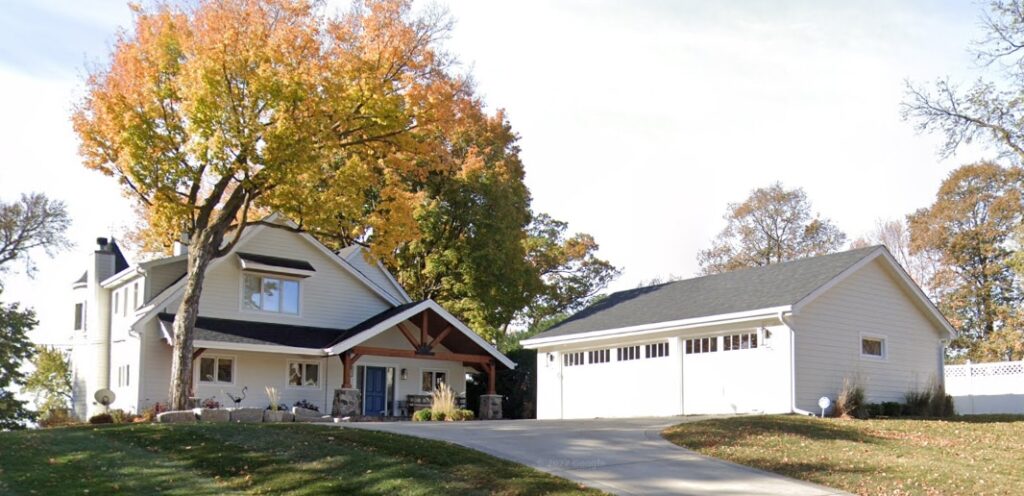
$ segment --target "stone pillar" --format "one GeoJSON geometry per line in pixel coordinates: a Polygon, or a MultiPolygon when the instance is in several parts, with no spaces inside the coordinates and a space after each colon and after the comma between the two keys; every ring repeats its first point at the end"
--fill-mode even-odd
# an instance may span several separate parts
{"type": "Polygon", "coordinates": [[[332,412],[332,416],[337,417],[341,417],[354,416],[359,414],[360,398],[360,390],[353,388],[335,389],[332,412]]]}
{"type": "Polygon", "coordinates": [[[479,418],[482,420],[495,420],[502,419],[502,396],[495,394],[480,395],[479,410],[479,418]]]}

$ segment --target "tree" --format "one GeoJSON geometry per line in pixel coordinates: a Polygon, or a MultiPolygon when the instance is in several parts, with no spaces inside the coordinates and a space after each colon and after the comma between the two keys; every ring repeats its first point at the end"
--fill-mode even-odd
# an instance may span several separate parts
{"type": "Polygon", "coordinates": [[[932,251],[924,250],[913,250],[911,240],[911,230],[903,219],[887,220],[878,219],[876,223],[875,229],[866,235],[851,242],[851,248],[858,248],[876,245],[884,245],[907,272],[915,282],[919,286],[930,294],[934,293],[932,286],[935,282],[934,277],[940,265],[939,255],[932,251]]]}
{"type": "Polygon", "coordinates": [[[0,201],[0,274],[9,270],[11,262],[22,261],[25,265],[27,275],[32,275],[36,269],[29,255],[33,250],[42,249],[48,255],[53,256],[56,252],[69,248],[72,244],[65,238],[65,233],[71,222],[63,202],[50,199],[41,193],[22,194],[20,200],[9,203],[0,201]]]}
{"type": "Polygon", "coordinates": [[[753,190],[748,198],[742,203],[730,203],[725,218],[728,226],[717,236],[711,248],[698,252],[698,262],[703,274],[719,273],[746,267],[755,267],[833,252],[840,248],[847,237],[827,219],[811,213],[811,204],[802,188],[787,190],[778,182],[770,186],[753,190]]]}
{"type": "Polygon", "coordinates": [[[1024,299],[1009,263],[1013,254],[1009,242],[1015,229],[1021,224],[1024,207],[1022,192],[1024,185],[1024,170],[1017,167],[1004,167],[991,163],[981,163],[961,167],[953,171],[942,184],[932,205],[909,216],[912,251],[935,253],[942,265],[935,278],[941,310],[961,332],[953,347],[967,352],[972,359],[1004,359],[1006,350],[981,352],[979,345],[998,331],[1009,328],[1016,319],[1017,310],[1024,299]]]}
{"type": "Polygon", "coordinates": [[[26,402],[15,397],[12,386],[24,384],[25,374],[20,370],[23,362],[30,359],[33,354],[33,346],[26,333],[39,324],[32,309],[21,310],[17,304],[0,304],[0,430],[8,430],[24,428],[25,424],[35,418],[34,413],[26,408],[26,402]]]}
{"type": "Polygon", "coordinates": [[[72,397],[72,375],[69,359],[64,352],[54,347],[44,346],[36,346],[33,362],[34,368],[25,381],[23,391],[34,394],[36,398],[36,410],[43,418],[55,412],[65,411],[69,408],[72,397]]]}
{"type": "Polygon", "coordinates": [[[459,119],[461,109],[480,104],[466,78],[451,74],[450,59],[437,45],[451,27],[445,13],[434,10],[415,16],[406,0],[369,1],[336,18],[324,15],[321,5],[302,0],[201,0],[175,5],[159,3],[149,10],[135,7],[134,30],[119,35],[109,59],[86,78],[86,96],[77,105],[72,119],[86,166],[115,177],[144,213],[149,247],[165,246],[184,235],[189,241],[184,295],[175,315],[170,407],[185,409],[191,386],[193,331],[206,268],[211,261],[229,252],[258,213],[279,210],[298,222],[298,230],[309,224],[322,229],[321,235],[366,243],[377,256],[388,257],[400,241],[417,236],[412,214],[421,197],[406,187],[413,178],[425,178],[438,163],[423,158],[442,154],[446,142],[435,139],[459,119]]]}
{"type": "Polygon", "coordinates": [[[1024,50],[1024,2],[1017,0],[991,2],[991,12],[982,17],[986,36],[974,45],[973,52],[982,66],[992,68],[996,78],[980,79],[967,90],[962,90],[947,78],[938,80],[933,91],[921,86],[908,83],[907,97],[902,106],[904,119],[916,120],[918,130],[925,132],[938,132],[946,137],[940,151],[943,156],[951,156],[961,145],[975,141],[981,141],[994,145],[1003,155],[1019,161],[1024,158],[1024,112],[1019,103],[1024,96],[1024,50]]]}

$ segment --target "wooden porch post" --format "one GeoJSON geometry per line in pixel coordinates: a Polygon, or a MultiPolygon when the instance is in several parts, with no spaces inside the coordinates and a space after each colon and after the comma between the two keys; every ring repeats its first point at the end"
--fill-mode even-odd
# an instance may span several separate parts
{"type": "Polygon", "coordinates": [[[422,316],[420,330],[420,348],[427,344],[427,339],[428,331],[427,333],[428,323],[428,314],[426,310],[422,311],[422,316]]]}
{"type": "Polygon", "coordinates": [[[488,395],[496,395],[496,365],[493,359],[487,363],[488,383],[488,395]]]}
{"type": "Polygon", "coordinates": [[[343,366],[343,381],[342,388],[348,389],[352,389],[352,367],[351,352],[345,351],[340,356],[343,366]]]}

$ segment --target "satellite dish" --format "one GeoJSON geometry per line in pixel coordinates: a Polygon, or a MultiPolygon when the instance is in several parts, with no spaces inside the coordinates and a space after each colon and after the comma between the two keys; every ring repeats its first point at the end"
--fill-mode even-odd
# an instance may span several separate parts
{"type": "Polygon", "coordinates": [[[97,390],[94,394],[94,398],[96,402],[106,407],[113,403],[116,397],[113,391],[104,388],[97,390]]]}

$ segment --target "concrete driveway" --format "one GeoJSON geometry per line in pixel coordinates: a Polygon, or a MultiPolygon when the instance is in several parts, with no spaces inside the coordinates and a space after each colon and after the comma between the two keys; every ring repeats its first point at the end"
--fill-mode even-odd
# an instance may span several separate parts
{"type": "Polygon", "coordinates": [[[697,421],[702,417],[569,420],[523,420],[456,422],[397,422],[340,424],[345,427],[390,432],[450,442],[523,464],[615,494],[770,495],[808,496],[846,494],[841,491],[784,477],[697,454],[667,442],[659,435],[662,428],[682,422],[697,421]]]}

